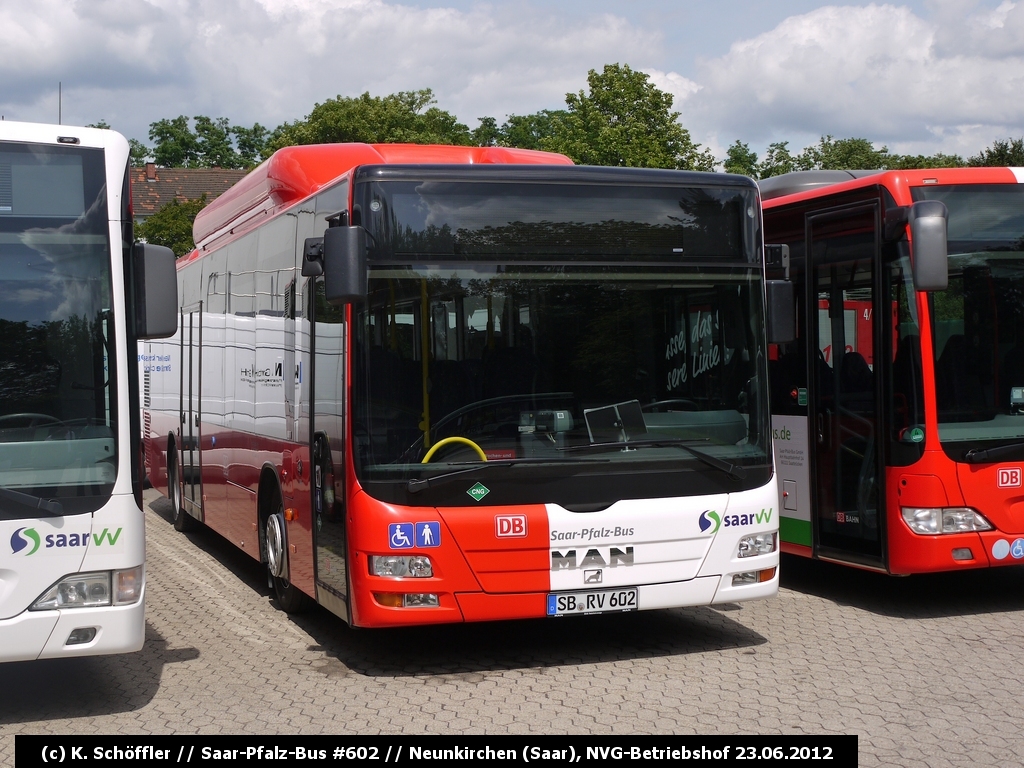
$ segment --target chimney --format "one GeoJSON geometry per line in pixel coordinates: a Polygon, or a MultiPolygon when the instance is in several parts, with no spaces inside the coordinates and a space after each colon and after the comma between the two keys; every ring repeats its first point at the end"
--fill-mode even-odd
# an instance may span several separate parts
{"type": "Polygon", "coordinates": [[[155,163],[146,163],[145,167],[146,177],[147,182],[156,182],[156,168],[155,163]]]}

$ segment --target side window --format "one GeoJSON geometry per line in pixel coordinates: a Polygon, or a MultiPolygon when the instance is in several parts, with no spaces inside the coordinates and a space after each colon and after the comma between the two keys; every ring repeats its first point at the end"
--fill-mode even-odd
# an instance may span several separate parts
{"type": "Polygon", "coordinates": [[[887,281],[890,293],[887,304],[892,308],[893,359],[886,388],[891,424],[889,439],[891,462],[896,465],[909,465],[922,457],[924,428],[923,387],[920,335],[917,310],[917,295],[913,285],[906,242],[890,245],[886,249],[898,249],[899,253],[889,264],[887,281]]]}

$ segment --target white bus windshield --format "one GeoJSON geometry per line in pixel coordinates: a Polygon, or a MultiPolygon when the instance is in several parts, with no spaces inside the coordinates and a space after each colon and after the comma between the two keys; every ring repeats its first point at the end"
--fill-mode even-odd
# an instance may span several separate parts
{"type": "Polygon", "coordinates": [[[0,142],[0,491],[0,519],[13,519],[94,511],[109,497],[116,475],[114,368],[111,353],[114,336],[111,293],[110,246],[103,150],[0,142]],[[32,498],[54,502],[33,508],[32,498]]]}

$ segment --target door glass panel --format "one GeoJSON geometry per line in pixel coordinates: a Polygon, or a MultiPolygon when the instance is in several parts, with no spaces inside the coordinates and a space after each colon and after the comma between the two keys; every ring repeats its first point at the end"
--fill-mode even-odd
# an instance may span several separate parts
{"type": "Polygon", "coordinates": [[[813,235],[814,281],[812,297],[816,307],[817,355],[811,372],[814,379],[817,478],[816,489],[817,538],[819,546],[869,557],[881,557],[881,529],[878,446],[880,433],[879,410],[875,385],[876,351],[879,347],[876,337],[875,255],[874,208],[837,221],[832,218],[813,235]]]}
{"type": "MultiPolygon", "coordinates": [[[[344,425],[343,410],[345,386],[345,308],[328,304],[325,298],[324,281],[315,281],[314,296],[314,431],[312,454],[313,471],[312,500],[314,511],[318,585],[343,598],[347,596],[346,545],[343,474],[344,425]]],[[[388,329],[395,332],[393,337],[398,344],[399,329],[396,325],[388,329]]],[[[396,309],[395,317],[406,314],[396,309]]]]}

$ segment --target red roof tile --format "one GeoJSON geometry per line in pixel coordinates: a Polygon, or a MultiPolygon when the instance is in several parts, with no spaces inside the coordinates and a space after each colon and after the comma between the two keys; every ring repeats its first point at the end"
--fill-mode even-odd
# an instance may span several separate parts
{"type": "Polygon", "coordinates": [[[154,214],[173,199],[182,201],[198,199],[205,193],[209,202],[220,195],[246,175],[249,171],[214,168],[164,168],[150,167],[131,167],[131,183],[133,211],[136,219],[143,219],[154,214]],[[147,169],[153,178],[147,180],[147,169]]]}

